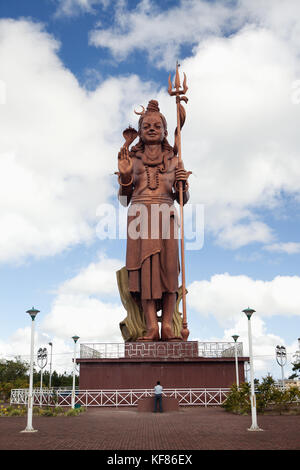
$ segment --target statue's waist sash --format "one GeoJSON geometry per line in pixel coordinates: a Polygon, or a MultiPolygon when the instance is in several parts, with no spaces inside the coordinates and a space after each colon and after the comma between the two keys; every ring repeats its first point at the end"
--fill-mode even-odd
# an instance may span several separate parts
{"type": "Polygon", "coordinates": [[[161,194],[163,195],[141,195],[133,196],[131,200],[131,205],[136,204],[143,204],[147,205],[154,204],[166,204],[171,205],[175,204],[173,199],[170,195],[166,194],[161,194]]]}

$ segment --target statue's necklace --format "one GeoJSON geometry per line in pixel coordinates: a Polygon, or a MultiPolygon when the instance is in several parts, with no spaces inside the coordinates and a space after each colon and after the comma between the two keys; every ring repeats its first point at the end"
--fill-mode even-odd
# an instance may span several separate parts
{"type": "Polygon", "coordinates": [[[144,152],[142,160],[145,167],[147,178],[147,186],[150,190],[154,190],[158,188],[159,186],[159,177],[160,165],[162,164],[163,160],[163,156],[161,155],[153,159],[148,155],[146,151],[144,152]]]}
{"type": "Polygon", "coordinates": [[[147,182],[147,187],[152,190],[154,190],[158,188],[159,186],[159,167],[157,166],[153,167],[153,166],[149,168],[149,166],[145,164],[144,165],[146,170],[147,182]]]}

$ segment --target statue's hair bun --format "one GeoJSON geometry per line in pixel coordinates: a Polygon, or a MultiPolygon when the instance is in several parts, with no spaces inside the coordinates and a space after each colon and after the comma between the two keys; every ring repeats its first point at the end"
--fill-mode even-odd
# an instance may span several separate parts
{"type": "Polygon", "coordinates": [[[152,101],[149,101],[147,108],[147,112],[160,112],[158,101],[154,100],[150,100],[152,101]]]}

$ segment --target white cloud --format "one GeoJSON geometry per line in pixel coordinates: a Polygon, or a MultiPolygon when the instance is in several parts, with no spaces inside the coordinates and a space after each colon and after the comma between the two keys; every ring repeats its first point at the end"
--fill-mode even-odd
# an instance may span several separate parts
{"type": "MultiPolygon", "coordinates": [[[[120,301],[117,283],[116,273],[123,265],[122,261],[100,255],[96,261],[81,269],[79,273],[62,283],[57,290],[50,311],[45,315],[41,313],[36,319],[35,334],[35,359],[38,348],[46,347],[48,351],[48,363],[47,370],[49,370],[50,352],[49,342],[53,342],[53,369],[61,373],[65,371],[72,372],[72,361],[74,346],[72,338],[76,333],[79,337],[77,352],[79,357],[80,343],[124,343],[120,330],[119,324],[127,315],[126,311],[120,301]]],[[[30,361],[30,328],[26,327],[15,331],[6,341],[0,341],[0,357],[11,359],[19,354],[23,360],[30,361]]]]}
{"type": "MultiPolygon", "coordinates": [[[[276,361],[275,354],[275,349],[277,345],[285,345],[287,353],[287,362],[284,369],[286,379],[292,372],[292,366],[291,362],[293,358],[294,351],[297,349],[296,340],[290,344],[286,344],[283,337],[273,334],[267,331],[266,325],[261,316],[255,313],[251,319],[251,325],[253,353],[254,374],[256,378],[265,377],[269,373],[276,379],[281,379],[281,370],[276,361]]],[[[232,340],[232,335],[237,334],[239,335],[238,342],[243,342],[243,352],[244,356],[249,356],[248,322],[246,315],[238,319],[232,328],[224,330],[224,334],[223,341],[228,341],[232,340]]],[[[248,380],[250,380],[250,375],[248,375],[248,380]]]]}
{"type": "MultiPolygon", "coordinates": [[[[38,316],[36,322],[34,340],[34,354],[33,358],[34,362],[34,366],[37,371],[40,371],[37,361],[37,352],[39,348],[46,348],[48,356],[47,359],[47,363],[43,371],[50,371],[50,359],[51,349],[48,343],[51,341],[53,345],[52,354],[52,371],[55,371],[59,373],[72,373],[73,369],[74,344],[72,337],[76,332],[69,337],[66,334],[63,339],[61,336],[49,335],[44,332],[41,328],[38,316]]],[[[25,328],[16,330],[6,341],[0,340],[0,359],[11,360],[18,357],[29,364],[30,360],[30,354],[31,330],[30,326],[25,328]]],[[[79,355],[79,346],[77,350],[77,355],[79,355]]]]}
{"type": "Polygon", "coordinates": [[[124,262],[114,259],[110,259],[100,254],[98,262],[93,262],[83,269],[74,277],[64,282],[59,288],[58,292],[59,294],[78,295],[103,295],[114,296],[118,295],[118,292],[116,278],[116,271],[120,269],[124,266],[124,262]]]}
{"type": "Polygon", "coordinates": [[[233,323],[242,315],[241,311],[249,306],[255,309],[260,317],[265,318],[275,315],[281,315],[287,317],[294,315],[300,315],[300,277],[296,276],[277,276],[271,281],[256,280],[244,275],[233,276],[227,273],[213,275],[210,280],[196,281],[192,282],[188,287],[187,303],[192,308],[202,316],[212,315],[217,319],[221,326],[225,327],[233,323]]]}
{"type": "Polygon", "coordinates": [[[260,27],[269,29],[275,32],[284,40],[289,42],[290,46],[294,48],[295,51],[299,50],[300,30],[300,25],[299,21],[300,15],[300,5],[298,0],[288,0],[288,2],[283,2],[280,0],[240,0],[239,2],[241,14],[248,21],[256,24],[260,27]]]}
{"type": "Polygon", "coordinates": [[[249,244],[253,242],[261,242],[265,243],[273,239],[272,233],[270,229],[266,224],[259,221],[254,221],[246,224],[227,225],[218,235],[218,243],[223,246],[227,248],[236,249],[249,244]]]}
{"type": "Polygon", "coordinates": [[[119,2],[115,10],[115,25],[106,29],[97,28],[90,33],[90,43],[96,46],[109,48],[114,57],[118,60],[124,60],[136,49],[147,52],[149,59],[153,61],[160,66],[173,66],[180,53],[180,47],[185,44],[195,44],[208,35],[215,34],[220,35],[233,11],[223,3],[211,3],[200,0],[189,0],[181,1],[179,6],[164,10],[156,2],[149,0],[141,0],[135,9],[128,11],[128,2],[119,2]]]}
{"type": "Polygon", "coordinates": [[[101,255],[96,262],[90,263],[87,267],[82,269],[77,275],[61,284],[59,287],[50,312],[45,317],[41,326],[47,333],[63,339],[67,336],[72,337],[75,333],[78,334],[83,342],[123,342],[119,327],[119,322],[123,320],[127,315],[125,310],[120,301],[118,291],[116,273],[124,264],[121,260],[109,259],[101,255]]]}
{"type": "MultiPolygon", "coordinates": [[[[299,23],[296,19],[300,17],[300,9],[298,0],[289,0],[288,7],[280,0],[241,0],[233,3],[222,0],[215,2],[209,2],[205,0],[181,0],[178,5],[163,9],[157,0],[141,0],[134,9],[129,10],[130,3],[125,1],[116,2],[114,24],[106,29],[99,27],[93,30],[90,35],[90,41],[94,46],[108,48],[116,60],[124,60],[135,50],[145,51],[149,59],[159,66],[173,68],[175,62],[180,56],[181,47],[195,45],[210,37],[218,37],[233,34],[244,26],[252,24],[262,29],[267,29],[277,33],[279,37],[293,45],[297,51],[300,37],[300,28],[299,23]]],[[[81,2],[85,0],[64,0],[65,3],[70,2],[81,2]]]]}
{"type": "MultiPolygon", "coordinates": [[[[243,342],[243,356],[249,356],[248,319],[242,311],[249,306],[256,310],[251,319],[251,326],[254,364],[254,374],[256,378],[264,377],[269,373],[276,379],[281,379],[281,371],[276,361],[275,354],[275,349],[278,344],[286,346],[287,354],[287,363],[284,369],[286,378],[292,374],[292,365],[293,355],[297,349],[297,333],[295,333],[295,339],[292,343],[288,343],[284,340],[285,334],[283,326],[281,335],[273,334],[271,321],[267,329],[266,320],[275,315],[280,316],[283,323],[287,323],[290,316],[300,316],[300,277],[278,276],[271,281],[255,280],[245,276],[232,276],[226,273],[212,276],[209,281],[195,281],[187,287],[188,292],[187,301],[189,315],[199,315],[203,323],[209,316],[216,318],[224,332],[223,336],[210,335],[205,337],[201,337],[201,341],[214,342],[233,342],[232,335],[239,334],[238,342],[243,342]]],[[[193,324],[197,323],[193,317],[193,324]]]]}
{"type": "Polygon", "coordinates": [[[56,16],[61,17],[67,16],[68,17],[76,16],[82,13],[89,13],[96,14],[95,6],[101,4],[105,9],[109,4],[111,0],[57,0],[58,5],[56,13],[56,16]]]}
{"type": "Polygon", "coordinates": [[[258,214],[257,209],[276,211],[281,201],[282,193],[300,194],[298,157],[299,135],[296,124],[300,113],[300,108],[292,104],[289,96],[291,84],[299,67],[298,57],[292,55],[286,44],[277,38],[272,32],[248,28],[229,38],[208,40],[195,50],[195,55],[183,62],[182,67],[188,78],[188,89],[187,119],[182,135],[184,165],[193,171],[190,181],[191,189],[191,202],[200,202],[205,204],[206,229],[212,232],[219,242],[227,246],[238,247],[253,241],[270,243],[275,235],[258,214]]]}
{"type": "Polygon", "coordinates": [[[295,254],[300,253],[300,243],[298,242],[288,242],[284,243],[274,243],[270,245],[265,245],[264,249],[271,252],[282,253],[291,254],[295,254]]]}
{"type": "Polygon", "coordinates": [[[75,334],[79,335],[82,342],[98,343],[105,342],[118,342],[122,343],[123,341],[119,328],[119,322],[123,320],[126,316],[124,309],[118,302],[104,302],[95,297],[90,297],[83,294],[76,294],[70,295],[61,293],[54,301],[50,314],[44,319],[42,327],[49,333],[62,339],[67,336],[71,337],[75,334]]]}
{"type": "Polygon", "coordinates": [[[96,208],[117,192],[116,178],[113,174],[117,167],[117,153],[123,142],[122,131],[128,124],[137,100],[143,102],[145,93],[149,92],[149,84],[141,84],[136,76],[118,79],[111,78],[105,81],[94,92],[88,92],[79,85],[74,75],[66,69],[58,57],[59,43],[51,36],[46,33],[41,25],[28,21],[0,20],[0,61],[4,65],[1,71],[1,79],[6,85],[6,102],[1,108],[0,123],[1,127],[0,146],[0,261],[20,260],[31,255],[38,257],[53,255],[79,243],[87,243],[96,238],[96,208]]]}

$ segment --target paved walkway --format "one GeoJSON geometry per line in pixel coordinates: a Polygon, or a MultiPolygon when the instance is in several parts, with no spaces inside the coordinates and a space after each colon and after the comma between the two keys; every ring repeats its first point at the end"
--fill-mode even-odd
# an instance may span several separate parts
{"type": "Polygon", "coordinates": [[[39,431],[32,434],[20,433],[26,426],[26,417],[0,417],[0,450],[46,449],[55,450],[187,450],[284,450],[300,450],[300,416],[271,415],[258,416],[258,425],[265,431],[261,432],[250,432],[246,429],[251,426],[251,417],[229,414],[219,407],[206,408],[202,407],[188,407],[177,412],[161,413],[138,412],[134,409],[127,410],[90,408],[79,416],[73,417],[33,417],[33,427],[39,431]]]}

